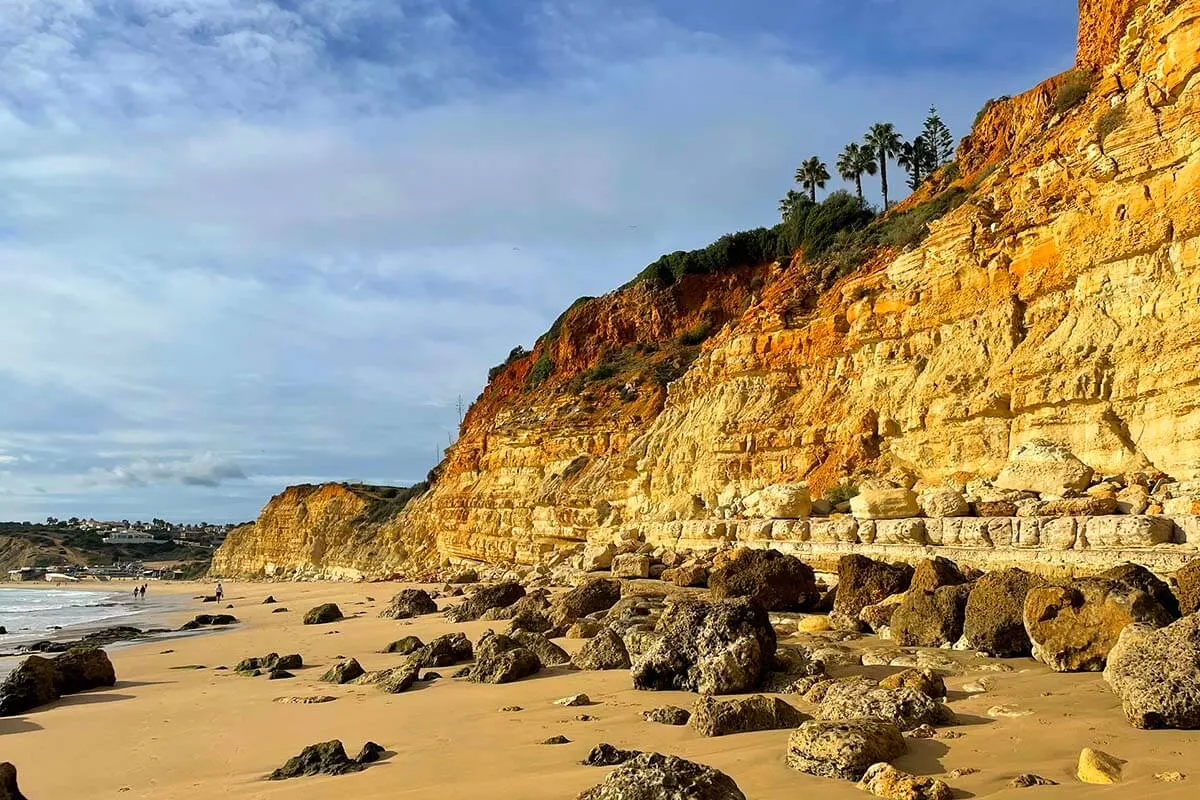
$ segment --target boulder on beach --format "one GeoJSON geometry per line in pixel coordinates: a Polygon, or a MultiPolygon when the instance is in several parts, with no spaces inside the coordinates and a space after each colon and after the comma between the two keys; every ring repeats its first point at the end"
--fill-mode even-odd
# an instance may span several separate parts
{"type": "Polygon", "coordinates": [[[419,661],[422,667],[442,667],[455,665],[474,658],[472,644],[462,632],[455,632],[437,637],[419,651],[419,661]]]}
{"type": "Polygon", "coordinates": [[[647,721],[665,725],[680,726],[688,724],[691,714],[688,710],[675,706],[670,705],[647,710],[642,712],[642,717],[647,721]]]}
{"type": "Polygon", "coordinates": [[[913,575],[913,568],[906,564],[891,564],[856,554],[840,557],[838,564],[838,580],[833,607],[829,620],[836,628],[857,631],[862,629],[859,615],[863,608],[880,603],[890,596],[902,593],[908,589],[913,575]]]}
{"type": "Polygon", "coordinates": [[[512,682],[536,673],[541,670],[542,664],[535,654],[510,637],[488,630],[475,645],[475,664],[460,672],[460,676],[477,683],[502,684],[512,682]]]}
{"type": "Polygon", "coordinates": [[[708,585],[713,599],[749,597],[757,601],[768,611],[792,611],[810,608],[821,598],[812,568],[793,556],[769,549],[740,548],[718,559],[708,578],[708,585]]]}
{"type": "Polygon", "coordinates": [[[990,656],[1005,658],[1026,656],[1030,654],[1032,645],[1024,624],[1024,608],[1026,596],[1031,588],[1046,583],[1040,577],[1016,568],[987,572],[972,585],[964,611],[964,634],[971,647],[990,656]]]}
{"type": "Polygon", "coordinates": [[[513,581],[496,584],[479,586],[462,602],[446,609],[445,615],[448,620],[458,623],[480,619],[490,609],[510,606],[524,596],[527,590],[519,583],[513,581]]]}
{"type": "Polygon", "coordinates": [[[953,644],[962,636],[966,603],[971,589],[968,584],[941,586],[932,591],[908,591],[904,599],[892,613],[889,621],[892,640],[900,647],[921,647],[934,648],[953,644]]]}
{"type": "Polygon", "coordinates": [[[11,672],[0,686],[0,716],[12,716],[51,702],[59,697],[56,669],[52,660],[35,655],[27,658],[11,672]]]}
{"type": "Polygon", "coordinates": [[[426,591],[419,589],[404,589],[395,595],[384,610],[380,612],[380,617],[395,619],[407,619],[437,612],[438,608],[436,602],[426,591]]]}
{"type": "Polygon", "coordinates": [[[655,753],[640,753],[620,765],[600,784],[578,795],[578,800],[662,800],[669,798],[692,800],[747,800],[732,778],[716,769],[674,756],[655,753]]]}
{"type": "Polygon", "coordinates": [[[612,608],[621,598],[621,585],[619,580],[600,578],[591,578],[553,600],[550,611],[550,618],[556,626],[570,626],[584,617],[612,608]]]}
{"type": "Polygon", "coordinates": [[[898,769],[887,763],[876,763],[869,767],[857,786],[875,796],[889,800],[952,800],[954,794],[950,787],[944,782],[936,778],[924,776],[916,776],[898,769]]]}
{"type": "MultiPolygon", "coordinates": [[[[268,776],[268,780],[280,780],[321,774],[338,775],[364,770],[365,762],[350,759],[346,753],[343,743],[339,740],[333,740],[322,743],[306,746],[299,755],[292,757],[281,767],[277,769],[268,776]]],[[[373,761],[378,759],[378,752],[382,752],[382,748],[366,758],[373,761]]]]}
{"type": "Polygon", "coordinates": [[[900,729],[891,722],[875,719],[853,719],[842,721],[808,721],[801,724],[789,737],[786,759],[788,766],[798,771],[821,777],[855,781],[859,781],[872,765],[897,758],[905,754],[908,748],[900,729]]]}
{"type": "Polygon", "coordinates": [[[53,664],[55,670],[57,690],[60,695],[65,695],[102,687],[113,687],[116,683],[116,676],[112,663],[104,650],[92,647],[79,647],[71,649],[54,659],[53,664]]]}
{"type": "Polygon", "coordinates": [[[1171,577],[1180,608],[1180,613],[1184,615],[1193,614],[1200,610],[1200,558],[1190,562],[1174,573],[1171,577]]]}
{"type": "Polygon", "coordinates": [[[869,679],[834,680],[826,687],[815,714],[819,719],[831,721],[844,721],[869,718],[887,721],[906,731],[927,724],[933,726],[953,723],[954,717],[950,709],[922,692],[904,685],[893,688],[884,688],[869,679]]]}
{"type": "Polygon", "coordinates": [[[610,627],[604,627],[598,634],[587,641],[571,660],[576,667],[582,670],[603,670],[628,669],[631,665],[630,656],[622,638],[610,627]]]}
{"type": "Polygon", "coordinates": [[[1060,585],[1047,585],[1030,589],[1025,599],[1024,624],[1032,643],[1033,657],[1059,672],[1098,671],[1103,669],[1107,657],[1125,626],[1135,623],[1144,623],[1156,628],[1169,624],[1172,620],[1169,612],[1150,595],[1140,589],[1121,582],[1100,578],[1084,578],[1060,585]]]}
{"type": "Polygon", "coordinates": [[[302,624],[309,625],[326,624],[342,620],[344,617],[339,607],[334,603],[326,603],[313,608],[306,612],[302,624]]]}
{"type": "Polygon", "coordinates": [[[885,689],[894,689],[905,687],[915,690],[935,700],[947,697],[947,691],[943,678],[934,670],[926,668],[909,668],[888,676],[880,680],[878,685],[885,689]]]}
{"type": "Polygon", "coordinates": [[[543,666],[561,666],[571,663],[571,656],[562,648],[548,639],[544,634],[522,630],[517,630],[508,634],[511,638],[536,655],[543,666]]]}
{"type": "Polygon", "coordinates": [[[419,650],[425,646],[421,639],[415,636],[406,636],[401,639],[391,642],[384,648],[383,652],[391,654],[409,655],[419,650]]]}
{"type": "Polygon", "coordinates": [[[350,658],[331,667],[319,680],[335,684],[346,684],[363,676],[365,671],[356,659],[350,658]]]}
{"type": "Polygon", "coordinates": [[[1141,729],[1200,729],[1200,615],[1193,614],[1160,629],[1145,625],[1130,625],[1122,630],[1116,644],[1108,655],[1103,677],[1121,701],[1123,710],[1130,724],[1141,729]]]}
{"type": "Polygon", "coordinates": [[[7,761],[0,763],[0,800],[27,800],[20,790],[18,784],[16,767],[7,761]]]}
{"type": "Polygon", "coordinates": [[[669,601],[655,629],[663,636],[634,662],[631,671],[635,688],[646,690],[674,690],[695,691],[707,694],[730,694],[752,692],[759,688],[774,662],[776,638],[765,609],[750,599],[741,598],[712,602],[691,598],[681,598],[669,601]]]}
{"type": "Polygon", "coordinates": [[[746,732],[793,728],[808,718],[782,699],[760,695],[745,698],[722,700],[709,696],[698,698],[692,709],[689,724],[700,736],[713,737],[746,732]]]}
{"type": "Polygon", "coordinates": [[[107,655],[102,649],[91,647],[73,647],[53,660],[38,656],[29,656],[10,673],[0,685],[0,716],[10,716],[28,711],[54,701],[61,696],[91,689],[114,686],[116,682],[115,673],[107,655]]]}

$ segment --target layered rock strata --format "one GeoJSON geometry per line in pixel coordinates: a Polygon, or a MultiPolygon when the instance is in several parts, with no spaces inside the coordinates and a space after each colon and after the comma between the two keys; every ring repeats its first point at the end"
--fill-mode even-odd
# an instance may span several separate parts
{"type": "Polygon", "coordinates": [[[273,499],[253,528],[235,532],[213,562],[219,574],[371,576],[429,566],[441,558],[529,562],[583,542],[605,543],[627,536],[676,548],[714,548],[736,541],[774,546],[816,563],[853,551],[891,560],[940,555],[989,570],[1014,565],[1072,572],[1134,560],[1165,572],[1182,565],[1196,539],[1200,494],[1185,494],[1161,514],[1092,515],[1118,499],[1064,500],[1054,515],[891,519],[750,519],[744,501],[769,486],[808,484],[815,496],[861,474],[898,476],[917,489],[1000,474],[1012,449],[1038,438],[1058,443],[1099,475],[1157,471],[1186,482],[1200,478],[1200,152],[1200,0],[1088,0],[1082,3],[1077,65],[1095,73],[1096,83],[1080,103],[1059,113],[1055,106],[1065,76],[990,106],[959,150],[958,185],[968,199],[935,223],[921,246],[883,254],[827,289],[810,266],[798,262],[697,277],[660,289],[642,282],[573,306],[531,352],[501,367],[469,412],[431,490],[393,517],[372,523],[369,502],[345,487],[300,487],[273,499]],[[697,353],[682,345],[708,335],[697,353]]]}

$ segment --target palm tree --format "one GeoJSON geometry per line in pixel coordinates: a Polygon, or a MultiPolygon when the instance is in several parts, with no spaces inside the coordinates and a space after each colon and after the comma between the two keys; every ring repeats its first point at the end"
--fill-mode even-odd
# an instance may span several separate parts
{"type": "Polygon", "coordinates": [[[880,171],[882,192],[884,203],[885,212],[889,205],[887,171],[886,167],[888,159],[896,157],[899,153],[902,145],[902,139],[892,123],[876,123],[870,128],[865,137],[864,144],[877,157],[880,171]]]}
{"type": "Polygon", "coordinates": [[[825,163],[821,161],[819,157],[813,156],[802,163],[796,172],[795,178],[796,182],[809,191],[811,201],[816,203],[816,190],[825,188],[827,182],[831,177],[825,163]]]}
{"type": "Polygon", "coordinates": [[[856,143],[850,143],[844,148],[837,161],[836,166],[841,177],[847,181],[853,181],[856,186],[858,198],[863,200],[862,179],[862,174],[875,175],[877,168],[873,152],[865,146],[856,143]]]}
{"type": "Polygon", "coordinates": [[[786,221],[793,211],[802,204],[810,201],[804,194],[789,188],[787,195],[780,200],[778,208],[782,219],[786,221]]]}
{"type": "Polygon", "coordinates": [[[898,163],[908,172],[910,178],[907,184],[914,191],[919,188],[924,179],[935,169],[936,156],[923,135],[919,135],[911,142],[902,143],[899,153],[896,158],[898,163]]]}

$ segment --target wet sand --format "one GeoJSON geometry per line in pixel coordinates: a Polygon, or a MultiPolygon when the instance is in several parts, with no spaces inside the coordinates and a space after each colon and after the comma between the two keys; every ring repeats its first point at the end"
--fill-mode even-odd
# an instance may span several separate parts
{"type": "MultiPolygon", "coordinates": [[[[457,666],[437,670],[446,678],[389,696],[370,686],[333,686],[317,680],[341,656],[354,656],[368,670],[397,665],[403,657],[378,653],[389,642],[411,634],[425,639],[459,629],[475,640],[486,628],[504,629],[506,622],[449,623],[439,615],[401,622],[377,616],[399,584],[224,584],[232,612],[193,600],[169,621],[176,627],[196,613],[234,613],[242,622],[228,630],[111,649],[118,678],[117,687],[74,696],[19,717],[0,719],[0,758],[17,764],[22,790],[31,798],[278,798],[323,800],[335,798],[509,798],[531,800],[574,797],[610,771],[577,764],[596,743],[678,754],[728,772],[750,800],[868,797],[852,783],[821,779],[792,771],[784,764],[787,730],[705,738],[686,728],[644,722],[640,711],[667,703],[690,708],[694,695],[633,691],[628,671],[584,672],[554,669],[510,685],[475,685],[450,679],[457,666]],[[389,751],[386,759],[358,774],[267,782],[261,779],[306,745],[341,738],[352,757],[366,740],[377,741],[389,751]],[[270,681],[212,669],[271,652],[302,654],[307,665],[293,680],[270,681]],[[325,601],[338,602],[348,619],[330,625],[302,626],[303,611],[325,601]],[[276,697],[334,695],[337,701],[304,706],[274,702],[276,697]],[[583,709],[555,706],[554,700],[582,691],[596,703],[583,709]],[[541,745],[542,740],[561,733],[571,744],[541,745]],[[280,604],[260,604],[270,593],[280,604]],[[516,704],[524,711],[501,711],[516,704]]],[[[910,741],[911,753],[893,763],[907,771],[935,775],[969,767],[980,772],[947,780],[960,797],[1029,798],[1189,798],[1200,796],[1200,732],[1136,731],[1125,722],[1117,701],[1098,674],[1056,675],[1031,660],[1006,660],[1013,672],[974,671],[947,678],[951,706],[961,719],[961,739],[910,741]],[[1080,784],[1073,775],[1078,752],[1087,745],[1126,759],[1124,783],[1107,787],[1080,784]],[[1060,782],[1058,786],[1016,789],[1007,786],[1012,777],[1028,771],[1060,782]],[[986,712],[999,704],[1034,712],[1027,717],[991,718],[986,712]],[[1189,774],[1183,783],[1161,783],[1153,776],[1169,770],[1189,774]],[[988,692],[969,697],[961,687],[984,677],[988,692]]],[[[200,584],[154,585],[152,591],[189,597],[211,588],[200,584]]],[[[887,646],[867,637],[853,647],[887,646]]],[[[791,695],[787,698],[807,713],[813,709],[791,695]]],[[[583,642],[558,640],[570,652],[583,642]]],[[[895,668],[854,669],[883,675],[895,668]]],[[[995,663],[963,655],[973,666],[995,663]]]]}

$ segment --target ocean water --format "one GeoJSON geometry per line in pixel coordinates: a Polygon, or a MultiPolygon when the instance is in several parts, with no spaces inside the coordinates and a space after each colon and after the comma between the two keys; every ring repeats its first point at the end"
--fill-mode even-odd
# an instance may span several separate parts
{"type": "Polygon", "coordinates": [[[133,600],[131,583],[127,591],[74,590],[70,589],[24,589],[17,587],[0,586],[0,624],[8,629],[8,636],[0,638],[0,647],[15,639],[48,638],[53,626],[67,627],[85,625],[135,615],[151,607],[151,600],[133,600]]]}

